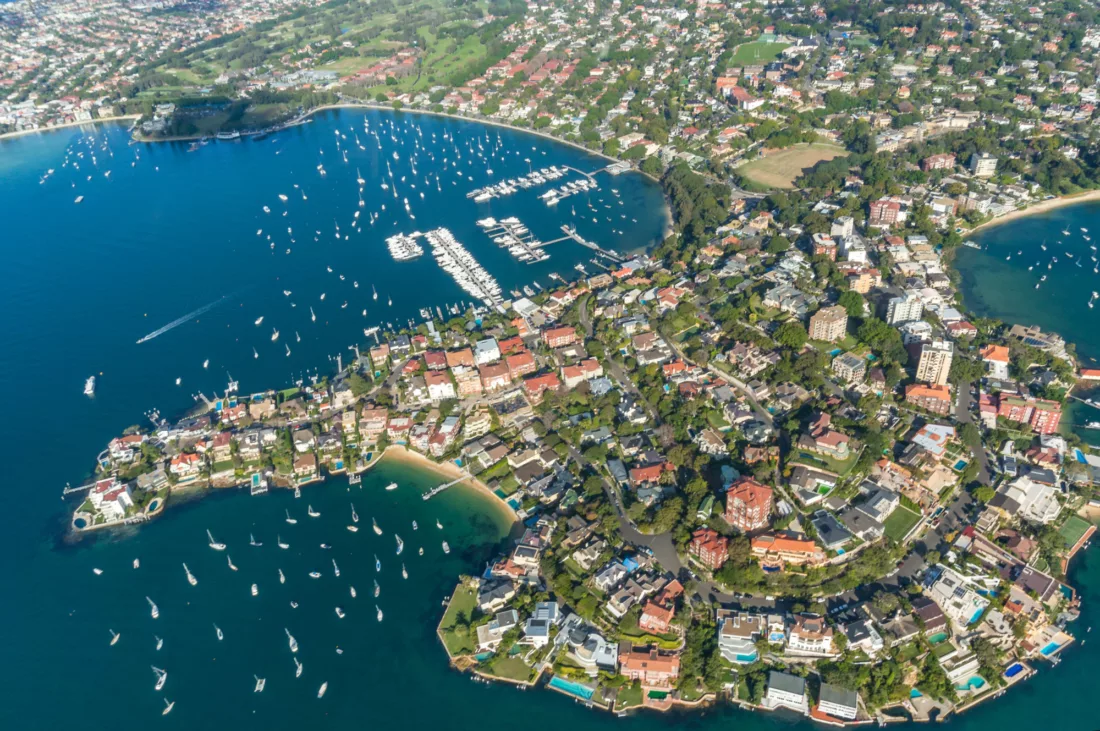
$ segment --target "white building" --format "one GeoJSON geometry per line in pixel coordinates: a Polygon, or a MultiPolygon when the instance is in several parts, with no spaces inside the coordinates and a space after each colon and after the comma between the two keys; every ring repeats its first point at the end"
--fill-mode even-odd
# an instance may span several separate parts
{"type": "Polygon", "coordinates": [[[953,569],[938,564],[937,568],[941,570],[941,574],[929,588],[928,593],[945,614],[953,621],[960,631],[979,619],[990,602],[975,591],[968,580],[953,569]]]}
{"type": "Polygon", "coordinates": [[[1057,518],[1062,507],[1057,498],[1058,492],[1057,488],[1032,481],[1028,476],[1022,476],[1001,487],[989,505],[1001,510],[1010,517],[1017,517],[1037,523],[1047,525],[1057,518]]]}
{"type": "Polygon", "coordinates": [[[949,341],[939,340],[934,340],[923,345],[916,373],[916,380],[940,386],[947,385],[951,365],[953,357],[953,346],[949,341]]]}
{"type": "Polygon", "coordinates": [[[501,355],[497,341],[493,338],[488,338],[475,344],[474,349],[475,362],[479,365],[494,362],[500,359],[501,355]]]}
{"type": "Polygon", "coordinates": [[[886,320],[888,324],[895,325],[920,319],[923,312],[923,303],[914,293],[899,297],[894,297],[889,300],[886,320]]]}
{"type": "Polygon", "coordinates": [[[767,708],[772,709],[783,707],[805,714],[809,712],[806,691],[806,681],[800,677],[783,672],[773,670],[768,673],[767,691],[762,704],[767,708]]]}
{"type": "Polygon", "coordinates": [[[764,616],[719,609],[717,616],[719,625],[718,634],[719,651],[724,659],[735,664],[746,664],[754,662],[760,658],[755,643],[766,631],[764,616]]]}
{"type": "Polygon", "coordinates": [[[998,158],[987,153],[979,153],[972,154],[969,165],[972,174],[978,177],[991,177],[995,174],[998,161],[998,158]]]}

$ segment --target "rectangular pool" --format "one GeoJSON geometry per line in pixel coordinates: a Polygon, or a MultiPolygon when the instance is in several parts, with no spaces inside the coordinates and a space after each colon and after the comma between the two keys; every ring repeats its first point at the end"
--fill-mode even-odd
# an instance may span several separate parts
{"type": "Polygon", "coordinates": [[[594,694],[595,690],[586,686],[555,675],[549,682],[549,686],[575,696],[587,701],[591,699],[594,694]]]}
{"type": "Polygon", "coordinates": [[[1057,650],[1061,646],[1056,642],[1052,641],[1042,648],[1041,655],[1048,656],[1057,650]]]}

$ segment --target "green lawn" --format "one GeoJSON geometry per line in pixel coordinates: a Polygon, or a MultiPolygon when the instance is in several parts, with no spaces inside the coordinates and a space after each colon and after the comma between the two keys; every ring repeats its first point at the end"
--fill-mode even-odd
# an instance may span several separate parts
{"type": "Polygon", "coordinates": [[[838,476],[843,477],[848,473],[858,460],[858,452],[851,452],[846,460],[839,460],[823,454],[800,450],[797,454],[795,461],[803,462],[812,466],[816,466],[837,474],[838,476]]]}
{"type": "Polygon", "coordinates": [[[1072,514],[1065,522],[1058,531],[1064,540],[1066,549],[1070,549],[1077,544],[1089,529],[1091,525],[1089,522],[1078,516],[1072,514]]]}
{"type": "Polygon", "coordinates": [[[455,591],[450,602],[440,625],[444,643],[451,656],[474,653],[476,634],[472,629],[466,637],[461,637],[453,631],[460,612],[468,621],[476,607],[476,593],[466,585],[460,585],[455,591]]]}
{"type": "Polygon", "coordinates": [[[618,692],[615,706],[615,710],[618,711],[642,705],[643,696],[641,687],[638,685],[629,685],[621,688],[618,692]]]}
{"type": "Polygon", "coordinates": [[[886,536],[896,542],[901,542],[908,533],[920,519],[920,515],[904,507],[899,506],[886,520],[884,525],[886,536]]]}
{"type": "Polygon", "coordinates": [[[530,680],[532,669],[527,665],[517,656],[511,657],[499,657],[492,660],[489,664],[488,672],[493,675],[502,678],[525,682],[530,680]]]}
{"type": "Polygon", "coordinates": [[[762,41],[754,41],[737,46],[730,60],[730,66],[758,65],[768,63],[779,57],[780,52],[790,44],[762,41]]]}

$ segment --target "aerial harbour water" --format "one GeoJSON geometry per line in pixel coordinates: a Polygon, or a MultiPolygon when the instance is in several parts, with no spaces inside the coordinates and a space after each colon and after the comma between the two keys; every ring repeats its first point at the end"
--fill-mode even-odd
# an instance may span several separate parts
{"type": "MultiPolygon", "coordinates": [[[[1017,219],[1011,225],[993,226],[978,232],[971,240],[981,248],[959,247],[954,263],[962,278],[961,290],[966,307],[978,315],[997,318],[1012,324],[1038,325],[1045,331],[1054,331],[1074,345],[1083,367],[1095,367],[1100,361],[1100,312],[1095,294],[1100,291],[1100,204],[1083,203],[1017,219]]],[[[1071,399],[1066,412],[1075,432],[1086,442],[1100,445],[1100,430],[1083,428],[1087,422],[1100,420],[1100,410],[1071,399]]],[[[1094,398],[1087,389],[1080,389],[1075,393],[1084,398],[1094,398]]]]}
{"type": "MultiPolygon", "coordinates": [[[[313,161],[323,147],[328,158],[334,131],[362,128],[362,113],[338,112],[269,140],[210,145],[187,153],[187,146],[127,146],[120,130],[100,127],[117,159],[109,185],[143,173],[122,191],[87,190],[78,206],[72,187],[36,182],[84,132],[68,130],[0,145],[0,197],[8,213],[0,383],[20,411],[4,425],[10,510],[3,548],[10,579],[0,615],[8,631],[0,727],[21,729],[191,727],[294,728],[484,728],[487,718],[529,719],[593,730],[618,721],[556,695],[477,684],[449,669],[434,631],[458,573],[479,573],[507,532],[508,522],[495,501],[469,489],[451,490],[426,503],[418,496],[441,479],[407,465],[380,463],[355,487],[340,478],[304,488],[301,500],[279,489],[255,498],[234,490],[179,505],[153,524],[66,544],[68,507],[56,500],[61,484],[88,474],[88,456],[153,405],[170,415],[188,406],[196,389],[222,390],[231,372],[246,391],[284,385],[307,372],[330,372],[326,358],[344,352],[362,328],[417,318],[417,308],[469,299],[428,255],[409,263],[394,263],[381,235],[447,227],[508,291],[591,259],[591,252],[569,242],[552,245],[548,261],[527,266],[476,228],[476,219],[516,216],[542,240],[551,240],[572,206],[600,192],[573,195],[552,209],[529,190],[486,203],[470,202],[455,184],[455,212],[425,203],[392,211],[398,223],[357,242],[347,219],[357,206],[354,162],[327,163],[323,184],[313,161]],[[318,206],[312,219],[292,225],[307,235],[273,250],[253,232],[283,205],[278,192],[292,190],[294,180],[318,206]],[[364,525],[375,519],[385,534],[346,532],[353,505],[364,525]],[[79,387],[91,372],[99,376],[94,399],[83,397],[79,387]],[[409,547],[397,558],[392,534],[400,533],[409,547]],[[334,220],[350,239],[335,240],[334,220]],[[198,191],[194,207],[178,204],[198,191]]],[[[1063,663],[948,725],[978,729],[1015,723],[1033,727],[1057,715],[1060,727],[1077,730],[1094,726],[1088,667],[1096,658],[1095,645],[1070,648],[1063,663]]],[[[659,192],[640,176],[602,176],[602,190],[618,189],[636,248],[659,237],[665,222],[659,192]]],[[[747,714],[725,707],[699,713],[642,714],[622,723],[645,730],[671,726],[775,728],[794,725],[781,715],[747,714]]],[[[501,135],[547,161],[591,171],[602,163],[581,153],[516,133],[436,119],[439,129],[467,129],[473,140],[501,135]]],[[[1100,592],[1100,563],[1086,553],[1068,578],[1085,597],[1081,626],[1091,622],[1100,592]]],[[[576,224],[580,235],[614,249],[616,224],[576,224]]],[[[383,155],[363,178],[378,180],[383,155]]],[[[620,207],[611,194],[599,204],[620,207]]]]}

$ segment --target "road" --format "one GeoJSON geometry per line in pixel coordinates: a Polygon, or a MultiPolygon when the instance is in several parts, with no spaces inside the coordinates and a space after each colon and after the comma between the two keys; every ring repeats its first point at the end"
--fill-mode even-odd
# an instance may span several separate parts
{"type": "MultiPolygon", "coordinates": [[[[957,386],[957,393],[955,419],[959,425],[973,423],[972,401],[971,390],[973,383],[957,386]]],[[[980,483],[987,486],[992,485],[992,474],[989,468],[988,456],[983,445],[979,441],[978,445],[968,445],[973,459],[978,460],[979,470],[977,478],[980,483]]]]}

